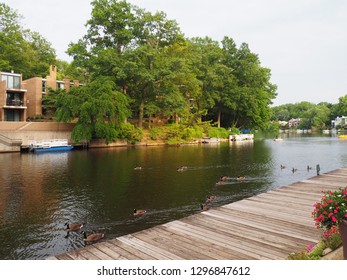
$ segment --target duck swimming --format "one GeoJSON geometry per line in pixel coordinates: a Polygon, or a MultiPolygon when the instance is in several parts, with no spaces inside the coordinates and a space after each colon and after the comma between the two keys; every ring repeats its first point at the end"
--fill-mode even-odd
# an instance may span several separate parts
{"type": "Polygon", "coordinates": [[[177,171],[180,172],[186,171],[188,168],[187,166],[181,166],[177,168],[177,171]]]}
{"type": "Polygon", "coordinates": [[[245,180],[245,176],[239,176],[235,179],[238,181],[242,181],[245,180]]]}
{"type": "Polygon", "coordinates": [[[103,233],[93,233],[87,236],[86,232],[82,231],[81,234],[83,234],[84,238],[83,241],[86,242],[95,242],[103,238],[104,238],[105,234],[103,233]]]}
{"type": "Polygon", "coordinates": [[[133,216],[136,217],[142,216],[142,215],[146,213],[146,210],[142,210],[134,209],[133,212],[133,216]]]}
{"type": "Polygon", "coordinates": [[[211,208],[209,207],[211,206],[207,205],[200,204],[200,207],[202,211],[207,211],[211,208]]]}
{"type": "Polygon", "coordinates": [[[76,232],[81,230],[85,224],[86,223],[74,223],[68,224],[70,223],[65,223],[66,228],[64,229],[67,230],[67,235],[65,237],[67,238],[69,234],[70,231],[76,232]]]}

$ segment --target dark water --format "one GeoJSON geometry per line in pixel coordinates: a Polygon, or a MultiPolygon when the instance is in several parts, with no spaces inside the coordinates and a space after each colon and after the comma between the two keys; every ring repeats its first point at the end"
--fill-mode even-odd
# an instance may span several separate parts
{"type": "Polygon", "coordinates": [[[0,259],[42,259],[78,248],[84,245],[80,234],[72,233],[65,239],[64,223],[69,222],[86,222],[86,232],[103,231],[107,238],[113,238],[190,215],[199,211],[199,204],[204,203],[207,195],[212,194],[217,196],[216,206],[225,204],[307,178],[315,176],[315,167],[318,162],[323,173],[342,167],[347,166],[347,141],[339,139],[335,136],[296,136],[287,138],[282,142],[275,142],[270,139],[257,140],[253,143],[231,143],[191,145],[176,147],[147,147],[96,149],[87,151],[75,151],[64,153],[30,154],[0,154],[0,259]],[[216,182],[222,174],[235,178],[227,184],[216,187],[216,182]],[[147,214],[140,218],[134,218],[132,212],[134,208],[147,209],[147,214]],[[176,172],[177,166],[187,165],[188,170],[184,172],[176,172]],[[246,180],[240,183],[234,179],[239,175],[246,175],[246,180]],[[142,170],[133,170],[138,165],[142,166],[142,170]],[[280,170],[280,164],[286,165],[286,169],[280,170]],[[307,165],[313,166],[313,170],[307,171],[307,165]],[[291,170],[293,167],[299,170],[293,174],[291,170]]]}

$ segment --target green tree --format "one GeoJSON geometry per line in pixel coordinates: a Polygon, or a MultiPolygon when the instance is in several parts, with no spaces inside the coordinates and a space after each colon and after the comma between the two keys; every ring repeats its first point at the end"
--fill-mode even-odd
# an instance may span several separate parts
{"type": "Polygon", "coordinates": [[[270,69],[262,67],[257,55],[251,52],[247,44],[243,42],[240,47],[235,51],[231,39],[226,37],[223,41],[225,50],[229,55],[228,66],[233,70],[233,74],[236,78],[237,87],[229,92],[230,100],[230,104],[236,104],[235,110],[229,110],[229,122],[231,126],[256,128],[263,128],[271,118],[271,110],[269,106],[272,104],[272,100],[276,97],[277,86],[270,82],[271,74],[270,69]],[[230,53],[229,49],[233,50],[230,53]],[[227,47],[231,45],[231,48],[227,47]]]}
{"type": "Polygon", "coordinates": [[[13,70],[18,73],[22,73],[24,79],[36,76],[45,76],[50,64],[54,64],[56,57],[55,51],[51,46],[51,44],[38,33],[23,28],[21,24],[22,16],[5,4],[0,3],[0,70],[5,71],[9,71],[13,70]]]}
{"type": "MultiPolygon", "coordinates": [[[[197,76],[200,80],[202,93],[198,101],[200,106],[217,114],[217,126],[220,127],[222,111],[226,108],[231,109],[235,108],[235,105],[230,97],[235,85],[232,70],[226,61],[223,51],[218,42],[207,37],[205,38],[192,38],[193,47],[192,51],[195,59],[194,64],[197,69],[197,76]]],[[[233,51],[230,47],[229,52],[233,51]]]]}
{"type": "Polygon", "coordinates": [[[114,140],[118,137],[116,126],[127,118],[130,114],[128,99],[124,94],[115,90],[116,87],[113,81],[108,77],[99,77],[99,78],[82,87],[73,87],[69,92],[63,91],[57,97],[56,105],[57,109],[56,114],[58,121],[68,122],[77,119],[77,123],[72,133],[72,137],[74,141],[79,142],[82,140],[90,140],[96,138],[102,138],[109,142],[114,140]]]}
{"type": "Polygon", "coordinates": [[[335,111],[336,116],[334,117],[341,116],[347,116],[347,95],[346,95],[339,98],[339,101],[336,106],[335,111]]]}

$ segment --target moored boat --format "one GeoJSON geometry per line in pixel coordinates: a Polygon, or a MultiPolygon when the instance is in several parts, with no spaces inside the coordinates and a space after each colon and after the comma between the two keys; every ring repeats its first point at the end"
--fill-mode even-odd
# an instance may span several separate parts
{"type": "Polygon", "coordinates": [[[229,141],[241,141],[252,140],[250,141],[254,140],[254,134],[236,134],[232,135],[229,135],[229,141]]]}
{"type": "Polygon", "coordinates": [[[36,153],[46,152],[69,151],[73,149],[73,146],[68,144],[68,140],[66,139],[47,139],[49,140],[34,141],[36,140],[29,141],[29,150],[36,153]]]}

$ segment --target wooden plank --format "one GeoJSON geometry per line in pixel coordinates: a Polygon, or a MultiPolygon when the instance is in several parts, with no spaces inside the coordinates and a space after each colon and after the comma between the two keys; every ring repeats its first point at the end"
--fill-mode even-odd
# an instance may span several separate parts
{"type": "Polygon", "coordinates": [[[102,259],[98,257],[98,256],[94,254],[89,250],[89,245],[88,248],[81,248],[79,251],[80,256],[81,256],[87,260],[100,260],[102,259]]]}
{"type": "Polygon", "coordinates": [[[179,243],[178,241],[163,231],[159,231],[154,226],[154,228],[143,231],[135,235],[134,236],[157,247],[170,252],[185,259],[191,260],[198,259],[218,259],[205,254],[203,251],[198,253],[193,250],[191,250],[195,247],[185,243],[185,247],[180,239],[179,243]]]}
{"type": "Polygon", "coordinates": [[[277,189],[276,190],[277,192],[282,193],[287,193],[295,195],[300,197],[301,198],[313,199],[320,199],[322,195],[319,191],[319,193],[310,192],[301,190],[299,191],[291,188],[285,187],[277,189]]]}
{"type": "MultiPolygon", "coordinates": [[[[200,256],[196,259],[201,259],[202,255],[207,255],[207,259],[237,259],[235,258],[247,259],[246,255],[240,254],[242,253],[235,254],[235,251],[232,251],[229,249],[207,241],[194,238],[190,238],[185,234],[180,233],[182,232],[175,231],[171,228],[169,228],[162,226],[158,226],[154,229],[161,232],[161,234],[167,234],[172,237],[172,239],[178,242],[182,245],[182,247],[186,248],[197,253],[200,256]]],[[[247,257],[251,260],[253,258],[247,257]]]]}
{"type": "Polygon", "coordinates": [[[293,208],[283,207],[283,205],[278,205],[265,203],[258,201],[245,199],[241,201],[240,200],[238,204],[244,206],[255,207],[261,211],[262,210],[268,211],[270,205],[272,211],[276,211],[278,213],[283,213],[287,216],[288,214],[296,217],[297,218],[306,218],[311,220],[311,211],[309,211],[305,209],[293,208]]]}
{"type": "MultiPolygon", "coordinates": [[[[96,250],[98,250],[104,254],[104,258],[103,256],[102,259],[107,260],[107,259],[120,260],[126,260],[127,258],[121,255],[116,249],[112,243],[112,246],[109,246],[109,243],[104,242],[100,242],[97,244],[93,245],[96,250]]],[[[94,253],[100,255],[100,257],[102,256],[99,252],[94,253]]]]}
{"type": "Polygon", "coordinates": [[[140,250],[137,250],[137,249],[122,242],[116,239],[112,239],[114,240],[109,240],[109,243],[111,247],[113,245],[115,250],[124,257],[128,259],[137,260],[152,260],[157,259],[145,253],[140,250]]]}
{"type": "Polygon", "coordinates": [[[269,206],[267,207],[271,207],[272,205],[276,205],[291,208],[289,209],[294,208],[305,210],[311,212],[312,212],[313,208],[313,206],[311,205],[305,205],[292,202],[284,201],[283,200],[279,201],[269,197],[263,196],[253,196],[255,197],[246,198],[246,200],[255,201],[259,201],[269,206]]]}
{"type": "Polygon", "coordinates": [[[336,182],[324,180],[315,180],[309,179],[311,180],[304,180],[300,182],[303,182],[311,184],[316,184],[325,185],[325,186],[327,190],[331,189],[335,187],[337,189],[345,186],[345,183],[341,182],[336,182]]]}
{"type": "Polygon", "coordinates": [[[163,260],[171,259],[176,260],[182,259],[182,258],[169,252],[160,249],[150,244],[138,239],[131,235],[127,235],[122,237],[118,237],[117,239],[127,244],[145,252],[150,255],[154,256],[156,258],[163,260]]]}
{"type": "Polygon", "coordinates": [[[209,215],[215,218],[222,218],[234,222],[250,226],[256,229],[268,230],[268,231],[290,236],[301,239],[306,240],[313,243],[319,242],[320,238],[320,232],[312,227],[298,227],[297,225],[287,221],[283,220],[274,219],[270,218],[270,219],[258,214],[244,212],[228,208],[222,207],[217,210],[211,210],[201,213],[204,215],[209,215]],[[318,236],[318,238],[314,238],[318,236]]]}
{"type": "Polygon", "coordinates": [[[60,254],[55,257],[59,260],[73,260],[73,258],[67,254],[65,253],[61,254],[60,254]]]}
{"type": "Polygon", "coordinates": [[[251,243],[252,242],[258,244],[263,248],[265,247],[277,251],[289,253],[298,250],[298,248],[304,248],[309,244],[306,242],[298,242],[298,240],[293,241],[280,235],[276,234],[269,233],[268,231],[256,231],[249,227],[230,223],[223,221],[218,221],[211,219],[211,217],[206,216],[204,217],[196,217],[190,221],[190,223],[208,228],[214,232],[219,232],[225,235],[234,237],[234,238],[239,240],[241,239],[251,243]]]}
{"type": "MultiPolygon", "coordinates": [[[[184,227],[181,227],[177,224],[168,223],[163,225],[165,227],[174,232],[178,232],[185,235],[185,236],[189,236],[189,238],[197,240],[200,240],[200,242],[209,242],[216,245],[226,249],[228,249],[234,252],[238,257],[233,259],[265,259],[269,260],[273,258],[271,258],[264,256],[263,255],[253,251],[248,251],[240,248],[232,243],[226,243],[226,241],[225,240],[221,240],[217,237],[213,236],[213,238],[210,237],[205,235],[201,235],[201,233],[192,231],[184,227]]],[[[229,258],[232,259],[234,258],[229,258]]]]}
{"type": "Polygon", "coordinates": [[[87,258],[86,258],[82,255],[80,254],[80,250],[82,249],[76,249],[76,250],[69,252],[66,253],[66,255],[68,255],[70,257],[75,260],[87,260],[87,258]]]}
{"type": "Polygon", "coordinates": [[[303,204],[301,205],[311,206],[313,205],[312,201],[298,197],[288,196],[284,196],[279,193],[263,193],[265,194],[260,194],[257,196],[273,198],[275,200],[282,201],[286,201],[294,203],[303,204]]]}
{"type": "Polygon", "coordinates": [[[198,238],[205,238],[207,235],[211,240],[212,242],[216,242],[223,246],[232,246],[234,250],[238,249],[242,252],[243,251],[248,254],[257,255],[259,259],[281,259],[285,254],[274,251],[267,248],[263,248],[257,244],[253,244],[243,240],[243,239],[238,240],[238,239],[228,237],[230,236],[223,235],[215,231],[211,235],[211,231],[207,229],[202,227],[198,227],[181,221],[175,221],[170,223],[170,226],[176,228],[174,229],[179,229],[186,232],[187,234],[192,235],[198,238]]]}
{"type": "Polygon", "coordinates": [[[285,198],[290,197],[290,198],[299,199],[303,201],[311,202],[315,200],[315,198],[311,196],[303,195],[298,196],[298,194],[296,193],[291,192],[287,191],[275,190],[273,190],[266,193],[267,194],[272,194],[281,196],[285,198]]]}
{"type": "Polygon", "coordinates": [[[243,205],[240,203],[233,203],[233,204],[225,206],[225,207],[237,210],[244,211],[254,214],[260,214],[268,218],[275,218],[281,220],[286,221],[297,224],[299,226],[314,226],[314,221],[309,218],[310,217],[295,216],[291,216],[280,212],[267,209],[261,209],[257,207],[253,207],[248,205],[247,206],[243,205]],[[262,211],[259,210],[264,210],[262,211]]]}

